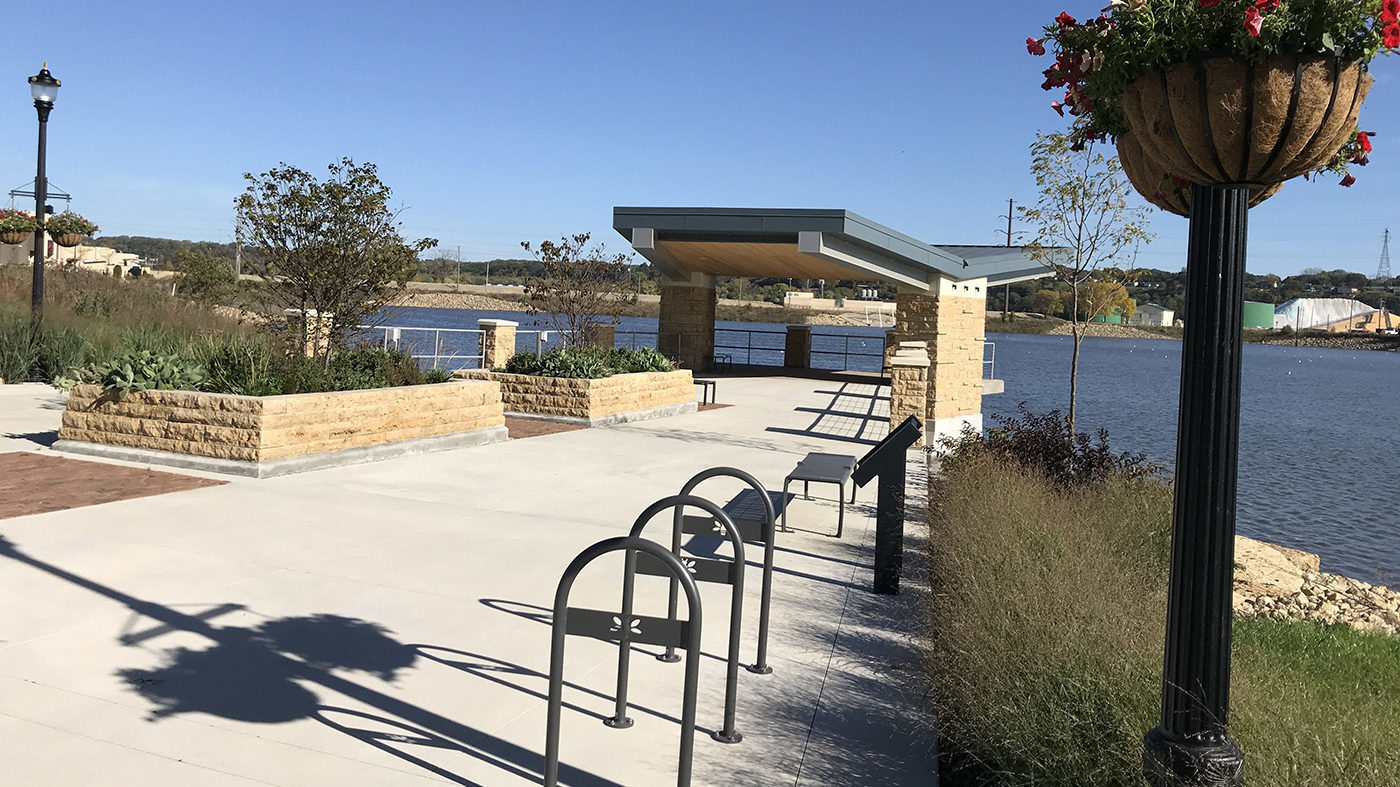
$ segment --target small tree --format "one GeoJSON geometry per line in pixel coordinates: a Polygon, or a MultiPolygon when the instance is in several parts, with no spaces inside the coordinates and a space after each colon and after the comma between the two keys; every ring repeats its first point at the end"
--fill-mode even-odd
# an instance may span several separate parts
{"type": "Polygon", "coordinates": [[[1129,208],[1127,201],[1128,188],[1117,158],[1104,156],[1093,141],[1075,143],[1065,134],[1039,134],[1032,146],[1032,170],[1041,193],[1035,205],[1019,209],[1023,220],[1036,229],[1034,237],[1027,247],[1033,258],[1070,287],[1070,317],[1073,337],[1068,422],[1072,433],[1076,414],[1077,376],[1082,339],[1080,297],[1083,286],[1099,268],[1110,263],[1128,247],[1152,240],[1146,229],[1147,207],[1129,208]]]}
{"type": "Polygon", "coordinates": [[[615,324],[631,294],[627,288],[629,255],[621,253],[609,255],[602,244],[589,244],[590,233],[582,233],[555,241],[545,240],[535,247],[529,241],[520,244],[544,266],[541,275],[527,279],[525,289],[530,314],[545,316],[555,330],[559,331],[568,347],[586,343],[594,326],[615,324]]]}
{"type": "Polygon", "coordinates": [[[245,173],[249,186],[236,202],[241,236],[265,256],[266,266],[261,272],[273,300],[287,307],[330,316],[319,328],[327,332],[329,341],[315,343],[326,365],[332,349],[359,325],[373,318],[402,288],[414,269],[418,254],[438,243],[430,237],[409,243],[401,236],[398,212],[388,207],[392,191],[378,178],[376,165],[345,158],[328,166],[328,177],[322,182],[303,170],[284,164],[257,176],[245,173]]]}
{"type": "Polygon", "coordinates": [[[1115,314],[1122,315],[1125,320],[1135,312],[1135,303],[1129,295],[1125,285],[1110,278],[1097,278],[1086,282],[1082,288],[1079,297],[1080,318],[1090,320],[1115,314]]]}
{"type": "Polygon", "coordinates": [[[231,261],[197,249],[190,249],[180,253],[178,257],[179,276],[178,283],[179,292],[197,302],[206,304],[221,303],[233,297],[237,293],[238,281],[231,261]]]}
{"type": "Polygon", "coordinates": [[[1060,313],[1063,309],[1063,301],[1062,294],[1056,290],[1046,289],[1040,289],[1032,295],[1032,304],[1035,311],[1048,316],[1053,316],[1060,313]]]}

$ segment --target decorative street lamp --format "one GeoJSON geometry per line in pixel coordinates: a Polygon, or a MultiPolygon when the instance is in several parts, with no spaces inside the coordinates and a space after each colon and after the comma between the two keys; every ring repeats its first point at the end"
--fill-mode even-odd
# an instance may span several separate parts
{"type": "Polygon", "coordinates": [[[47,197],[46,162],[46,130],[48,118],[53,106],[60,83],[49,71],[45,62],[40,72],[28,79],[39,121],[38,140],[37,169],[35,190],[37,226],[35,230],[32,296],[31,301],[32,317],[36,322],[42,318],[43,300],[44,249],[45,219],[44,207],[47,197]]]}

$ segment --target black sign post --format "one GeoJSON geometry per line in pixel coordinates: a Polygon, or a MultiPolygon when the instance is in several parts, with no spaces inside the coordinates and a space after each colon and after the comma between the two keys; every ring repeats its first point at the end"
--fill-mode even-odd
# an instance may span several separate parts
{"type": "Polygon", "coordinates": [[[878,485],[874,577],[873,589],[876,594],[894,595],[898,593],[902,568],[905,508],[906,452],[922,437],[922,422],[912,414],[864,456],[851,477],[857,486],[864,487],[872,478],[879,477],[878,485]]]}

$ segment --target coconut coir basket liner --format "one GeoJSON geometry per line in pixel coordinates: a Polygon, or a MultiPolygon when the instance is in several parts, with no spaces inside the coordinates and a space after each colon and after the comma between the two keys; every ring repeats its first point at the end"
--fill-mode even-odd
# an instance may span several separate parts
{"type": "Polygon", "coordinates": [[[1251,65],[1224,58],[1176,64],[1144,75],[1127,87],[1121,99],[1130,130],[1174,173],[1190,181],[1207,185],[1280,183],[1328,164],[1355,129],[1360,107],[1373,82],[1361,64],[1342,62],[1334,58],[1289,56],[1251,65]]]}
{"type": "MultiPolygon", "coordinates": [[[[1150,203],[1164,210],[1182,216],[1189,216],[1190,204],[1190,188],[1175,182],[1167,166],[1161,163],[1159,156],[1144,149],[1131,131],[1120,136],[1117,141],[1117,148],[1122,169],[1135,189],[1150,203]]],[[[1282,182],[1252,189],[1248,207],[1253,208],[1281,190],[1282,182]]]]}

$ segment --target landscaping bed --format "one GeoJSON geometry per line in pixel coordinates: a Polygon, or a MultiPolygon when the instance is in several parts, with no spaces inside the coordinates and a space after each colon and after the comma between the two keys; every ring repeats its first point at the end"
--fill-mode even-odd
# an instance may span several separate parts
{"type": "Polygon", "coordinates": [[[507,439],[499,385],[490,380],[286,395],[252,396],[180,390],[140,390],[118,397],[98,385],[79,384],[71,390],[56,448],[73,452],[160,462],[179,466],[263,477],[424,451],[468,446],[507,439]]]}
{"type": "Polygon", "coordinates": [[[565,348],[539,355],[524,353],[513,356],[501,370],[459,370],[453,376],[465,379],[486,379],[500,383],[505,410],[512,415],[592,426],[654,418],[697,411],[692,372],[676,369],[671,361],[653,349],[632,350],[624,348],[605,349],[565,348]]]}
{"type": "MultiPolygon", "coordinates": [[[[1172,498],[1170,484],[1085,443],[1076,451],[1062,451],[1028,419],[1018,437],[1001,439],[990,448],[971,438],[950,452],[930,490],[930,557],[934,585],[927,617],[930,645],[926,666],[937,725],[944,785],[1141,785],[1143,734],[1157,725],[1160,702],[1172,498]]],[[[1237,618],[1234,624],[1230,732],[1244,750],[1249,785],[1400,784],[1400,683],[1400,639],[1380,631],[1356,631],[1340,619],[1332,625],[1277,616],[1237,618]]]]}

